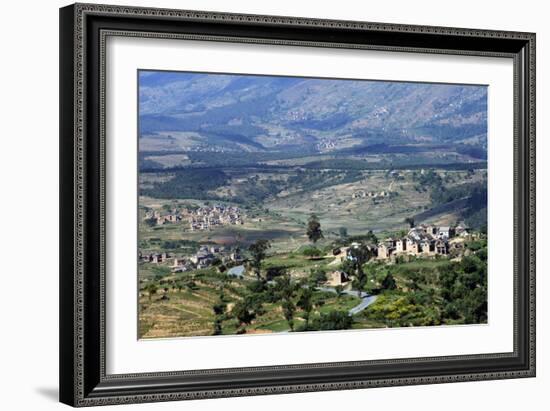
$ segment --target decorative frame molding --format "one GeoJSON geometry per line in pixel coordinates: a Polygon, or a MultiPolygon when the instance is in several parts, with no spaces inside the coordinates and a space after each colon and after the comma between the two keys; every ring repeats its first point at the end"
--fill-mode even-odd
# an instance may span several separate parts
{"type": "Polygon", "coordinates": [[[77,4],[60,9],[60,167],[61,241],[60,262],[60,400],[70,405],[83,406],[314,391],[528,377],[535,376],[535,34],[529,33],[269,16],[86,4],[77,4]],[[115,375],[105,374],[105,52],[107,36],[146,37],[374,50],[513,58],[514,62],[514,279],[514,351],[510,353],[298,365],[115,375]]]}

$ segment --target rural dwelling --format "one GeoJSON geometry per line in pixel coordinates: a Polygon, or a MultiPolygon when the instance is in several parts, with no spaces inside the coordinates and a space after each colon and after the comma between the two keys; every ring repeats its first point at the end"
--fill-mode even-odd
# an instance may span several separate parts
{"type": "Polygon", "coordinates": [[[425,232],[430,235],[433,236],[435,236],[438,232],[438,228],[434,226],[426,226],[425,228],[425,232]]]}
{"type": "Polygon", "coordinates": [[[405,239],[398,239],[396,242],[396,253],[404,253],[407,249],[407,240],[405,239]]]}
{"type": "Polygon", "coordinates": [[[177,267],[185,264],[186,260],[182,258],[174,258],[174,259],[172,267],[177,267]]]}
{"type": "Polygon", "coordinates": [[[463,254],[465,247],[464,240],[460,239],[456,241],[449,242],[449,253],[451,256],[455,256],[463,254]]]}
{"type": "Polygon", "coordinates": [[[420,244],[422,254],[429,255],[434,253],[435,252],[434,243],[433,241],[429,239],[424,239],[420,244]]]}
{"type": "Polygon", "coordinates": [[[390,258],[393,253],[395,252],[395,242],[391,239],[387,239],[387,240],[383,242],[378,244],[378,249],[377,258],[380,259],[386,259],[390,258]]]}
{"type": "Polygon", "coordinates": [[[435,242],[435,248],[436,254],[443,255],[447,255],[448,253],[448,243],[440,239],[435,242]]]}
{"type": "Polygon", "coordinates": [[[326,284],[330,286],[334,286],[343,285],[351,280],[350,279],[348,275],[348,274],[343,271],[337,270],[327,274],[327,280],[326,284]]]}
{"type": "Polygon", "coordinates": [[[441,239],[448,239],[454,236],[455,232],[454,228],[446,226],[442,226],[441,228],[440,226],[438,233],[438,237],[441,239]]]}
{"type": "Polygon", "coordinates": [[[174,261],[172,266],[171,267],[171,271],[174,273],[179,273],[189,271],[194,268],[193,264],[189,261],[183,258],[174,258],[174,261]]]}
{"type": "Polygon", "coordinates": [[[230,253],[230,260],[234,262],[239,262],[243,261],[243,259],[239,252],[237,251],[230,253]]]}
{"type": "Polygon", "coordinates": [[[465,224],[459,223],[455,228],[455,235],[459,236],[463,236],[468,235],[469,228],[464,225],[465,224]]]}
{"type": "Polygon", "coordinates": [[[407,252],[412,254],[415,255],[420,253],[420,247],[418,242],[410,238],[407,238],[406,243],[406,248],[407,252]]]}
{"type": "Polygon", "coordinates": [[[151,262],[155,264],[159,264],[165,261],[167,257],[166,253],[161,253],[163,254],[153,254],[152,257],[151,262]]]}

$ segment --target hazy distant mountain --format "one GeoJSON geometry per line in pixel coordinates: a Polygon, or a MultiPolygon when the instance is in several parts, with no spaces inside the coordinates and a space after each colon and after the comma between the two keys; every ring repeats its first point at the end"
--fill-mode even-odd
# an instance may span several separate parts
{"type": "Polygon", "coordinates": [[[487,119],[487,87],[480,86],[372,81],[315,79],[288,77],[254,76],[158,72],[140,72],[140,137],[165,139],[176,137],[183,132],[193,133],[192,144],[205,144],[245,151],[275,151],[296,149],[306,147],[322,152],[341,150],[378,144],[422,144],[465,143],[483,151],[486,147],[487,119]]]}

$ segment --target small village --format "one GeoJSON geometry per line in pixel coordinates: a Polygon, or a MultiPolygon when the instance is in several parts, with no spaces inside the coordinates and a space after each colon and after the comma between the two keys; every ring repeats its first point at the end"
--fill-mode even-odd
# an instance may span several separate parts
{"type": "Polygon", "coordinates": [[[197,269],[203,269],[215,265],[226,265],[230,266],[243,263],[244,259],[238,248],[233,249],[228,247],[214,245],[210,246],[206,245],[202,245],[198,251],[190,256],[182,257],[178,257],[172,254],[166,252],[160,253],[151,253],[145,254],[139,253],[138,260],[143,263],[162,264],[169,265],[173,273],[179,273],[191,271],[197,269]]]}
{"type": "MultiPolygon", "coordinates": [[[[388,237],[376,245],[372,244],[366,245],[375,257],[372,261],[384,262],[388,264],[394,264],[398,259],[423,258],[429,259],[446,257],[458,261],[464,255],[468,255],[470,251],[465,249],[465,242],[479,238],[479,234],[460,224],[455,227],[445,226],[440,227],[423,224],[410,229],[406,236],[398,238],[388,237]]],[[[351,281],[351,276],[343,270],[335,270],[327,273],[327,280],[326,285],[334,287],[343,285],[344,286],[351,281]]],[[[340,262],[346,259],[352,259],[352,249],[360,247],[361,243],[355,242],[348,247],[334,248],[333,253],[340,262]]]]}
{"type": "MultiPolygon", "coordinates": [[[[454,227],[448,226],[438,226],[422,224],[411,228],[405,236],[397,238],[389,237],[375,244],[367,244],[367,248],[371,251],[373,256],[372,260],[392,264],[399,258],[440,258],[445,257],[459,260],[465,252],[465,241],[478,238],[479,234],[460,224],[454,227]]],[[[186,256],[180,256],[172,255],[166,252],[160,253],[139,254],[138,260],[142,263],[162,264],[170,267],[172,273],[182,273],[216,266],[225,269],[240,266],[242,270],[229,270],[227,274],[241,278],[244,274],[247,260],[238,247],[228,247],[215,245],[201,245],[196,253],[186,256]]],[[[353,258],[353,249],[362,246],[357,242],[353,242],[348,246],[334,248],[328,257],[334,258],[332,265],[334,265],[353,258]]],[[[337,269],[327,273],[326,286],[333,286],[345,285],[351,280],[351,276],[347,273],[337,269]]],[[[213,209],[219,214],[221,208],[216,207],[202,208],[201,215],[208,215],[213,209]]],[[[232,207],[232,212],[238,212],[236,208],[232,207]]]]}
{"type": "Polygon", "coordinates": [[[358,190],[352,194],[352,198],[354,199],[363,198],[379,198],[388,197],[392,194],[388,191],[382,191],[378,192],[372,191],[358,190]]]}
{"type": "Polygon", "coordinates": [[[145,215],[145,221],[149,221],[153,225],[157,226],[185,221],[188,221],[190,231],[201,231],[210,230],[215,227],[230,225],[240,225],[244,224],[244,214],[239,207],[218,204],[211,206],[203,206],[195,208],[174,208],[165,212],[158,210],[149,210],[145,215]]]}
{"type": "Polygon", "coordinates": [[[377,258],[380,260],[387,260],[401,255],[424,256],[446,256],[450,254],[457,255],[455,251],[463,249],[464,239],[470,238],[476,235],[461,223],[455,227],[445,226],[440,227],[428,225],[421,225],[411,228],[406,236],[402,238],[388,238],[381,242],[377,246],[377,258]]]}
{"type": "Polygon", "coordinates": [[[199,230],[210,230],[212,227],[228,225],[240,225],[244,224],[244,218],[243,214],[239,208],[234,206],[217,205],[213,206],[204,206],[197,209],[189,215],[188,219],[191,231],[199,230]]]}

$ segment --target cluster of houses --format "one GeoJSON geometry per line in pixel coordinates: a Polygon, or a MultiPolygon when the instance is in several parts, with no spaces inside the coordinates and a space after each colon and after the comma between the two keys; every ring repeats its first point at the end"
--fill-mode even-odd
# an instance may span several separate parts
{"type": "Polygon", "coordinates": [[[175,223],[181,221],[183,218],[182,213],[175,209],[164,214],[157,210],[152,210],[148,211],[145,215],[145,220],[154,220],[156,225],[162,225],[166,224],[175,223]]]}
{"type": "Polygon", "coordinates": [[[193,211],[189,217],[189,222],[191,231],[200,230],[209,230],[213,227],[227,225],[240,225],[244,224],[244,219],[242,211],[238,207],[221,205],[216,205],[212,206],[203,206],[193,211]]]}
{"type": "Polygon", "coordinates": [[[335,148],[336,148],[336,144],[333,140],[327,139],[329,140],[323,140],[319,141],[316,145],[316,149],[319,151],[324,151],[331,150],[335,148]]]}
{"type": "Polygon", "coordinates": [[[382,198],[391,196],[389,191],[379,191],[381,192],[372,191],[358,190],[352,194],[352,198],[354,199],[361,198],[382,198]]]}
{"type": "Polygon", "coordinates": [[[461,224],[456,227],[442,226],[441,227],[425,225],[420,225],[410,229],[407,235],[402,238],[388,238],[377,245],[377,259],[388,259],[394,256],[404,255],[423,256],[448,255],[452,247],[460,247],[461,243],[450,244],[449,240],[455,237],[466,237],[470,235],[469,230],[461,224]]]}
{"type": "Polygon", "coordinates": [[[165,252],[161,253],[153,253],[143,254],[140,250],[138,256],[138,261],[143,262],[158,264],[164,263],[170,258],[169,254],[165,252]]]}
{"type": "MultiPolygon", "coordinates": [[[[445,256],[460,255],[464,253],[464,239],[476,236],[470,230],[460,223],[457,227],[420,225],[410,229],[407,235],[402,238],[388,238],[376,245],[368,245],[378,260],[389,260],[401,256],[407,256],[434,257],[438,255],[445,256]]],[[[342,270],[336,270],[327,273],[327,280],[326,285],[333,286],[344,285],[351,281],[350,275],[342,270]]],[[[333,252],[341,260],[354,258],[349,251],[355,247],[360,247],[360,243],[353,243],[348,247],[343,247],[338,249],[333,252]]]]}
{"type": "Polygon", "coordinates": [[[145,254],[139,253],[139,261],[147,263],[160,264],[166,264],[172,262],[170,266],[172,272],[184,272],[196,269],[202,269],[211,266],[214,262],[219,261],[224,264],[235,264],[242,263],[244,260],[239,250],[232,250],[219,246],[209,246],[203,245],[196,253],[188,257],[184,258],[172,256],[167,253],[153,253],[145,254]]]}
{"type": "Polygon", "coordinates": [[[213,227],[228,225],[240,225],[244,224],[244,217],[243,213],[238,207],[221,205],[215,205],[213,206],[205,206],[194,209],[174,209],[163,212],[159,210],[149,210],[145,215],[145,220],[153,220],[155,225],[161,225],[175,223],[185,220],[189,222],[190,231],[203,230],[209,230],[213,227]]]}

